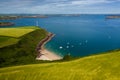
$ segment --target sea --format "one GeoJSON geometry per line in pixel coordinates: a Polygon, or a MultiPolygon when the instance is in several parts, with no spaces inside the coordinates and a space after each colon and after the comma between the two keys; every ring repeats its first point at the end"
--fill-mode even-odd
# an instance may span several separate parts
{"type": "Polygon", "coordinates": [[[22,18],[14,20],[0,20],[0,21],[5,22],[14,22],[15,24],[16,25],[11,27],[26,26],[36,26],[36,25],[47,30],[49,32],[51,32],[55,34],[55,35],[45,46],[46,49],[59,55],[62,56],[69,54],[73,56],[78,57],[86,56],[96,54],[103,52],[109,51],[110,50],[119,49],[120,47],[120,19],[106,19],[106,16],[108,15],[101,14],[103,15],[97,14],[81,14],[81,15],[74,16],[76,15],[50,15],[46,18],[22,18]]]}

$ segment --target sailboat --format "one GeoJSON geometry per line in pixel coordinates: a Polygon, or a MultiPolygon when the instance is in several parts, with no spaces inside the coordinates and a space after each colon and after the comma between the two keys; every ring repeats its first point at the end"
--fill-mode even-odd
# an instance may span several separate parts
{"type": "Polygon", "coordinates": [[[36,21],[36,26],[40,26],[38,24],[38,21],[36,21]]]}

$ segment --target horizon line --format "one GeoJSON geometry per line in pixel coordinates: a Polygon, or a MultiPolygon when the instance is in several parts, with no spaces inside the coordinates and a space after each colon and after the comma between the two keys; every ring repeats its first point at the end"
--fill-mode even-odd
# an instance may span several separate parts
{"type": "Polygon", "coordinates": [[[0,13],[0,15],[3,14],[39,14],[43,15],[41,14],[46,15],[63,15],[70,14],[68,15],[73,14],[81,15],[90,14],[102,14],[100,15],[104,14],[102,15],[107,14],[120,14],[120,13],[0,13]]]}

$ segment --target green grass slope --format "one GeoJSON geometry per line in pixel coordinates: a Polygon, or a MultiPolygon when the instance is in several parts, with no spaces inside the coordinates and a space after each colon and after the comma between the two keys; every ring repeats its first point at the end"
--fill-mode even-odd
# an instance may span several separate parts
{"type": "Polygon", "coordinates": [[[0,28],[0,36],[4,36],[15,37],[17,38],[29,33],[35,30],[36,28],[35,29],[33,28],[34,29],[28,28],[0,28]]]}
{"type": "Polygon", "coordinates": [[[41,29],[40,28],[33,26],[28,26],[30,27],[25,27],[11,28],[0,28],[0,48],[11,45],[18,43],[18,42],[22,36],[23,36],[31,32],[32,32],[37,29],[41,29]]]}
{"type": "Polygon", "coordinates": [[[8,66],[12,65],[16,65],[25,64],[34,63],[35,61],[35,60],[37,53],[35,51],[37,45],[40,41],[41,40],[45,38],[47,34],[47,32],[43,29],[37,27],[30,26],[28,27],[11,28],[0,28],[0,67],[8,66]]]}
{"type": "Polygon", "coordinates": [[[87,57],[82,58],[80,59],[67,62],[61,62],[49,63],[29,65],[19,66],[3,68],[0,69],[0,80],[120,80],[120,51],[111,51],[113,52],[108,52],[105,54],[95,55],[87,57]]]}
{"type": "Polygon", "coordinates": [[[0,48],[11,45],[16,44],[20,39],[10,37],[0,36],[0,48]]]}

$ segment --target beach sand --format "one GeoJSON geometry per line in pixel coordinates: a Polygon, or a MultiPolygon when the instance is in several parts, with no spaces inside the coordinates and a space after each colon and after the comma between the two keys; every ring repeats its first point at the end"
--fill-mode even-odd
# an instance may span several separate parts
{"type": "Polygon", "coordinates": [[[58,60],[62,59],[62,57],[54,53],[49,51],[46,49],[42,49],[41,51],[40,49],[41,55],[36,58],[38,60],[50,60],[48,61],[58,60]]]}

